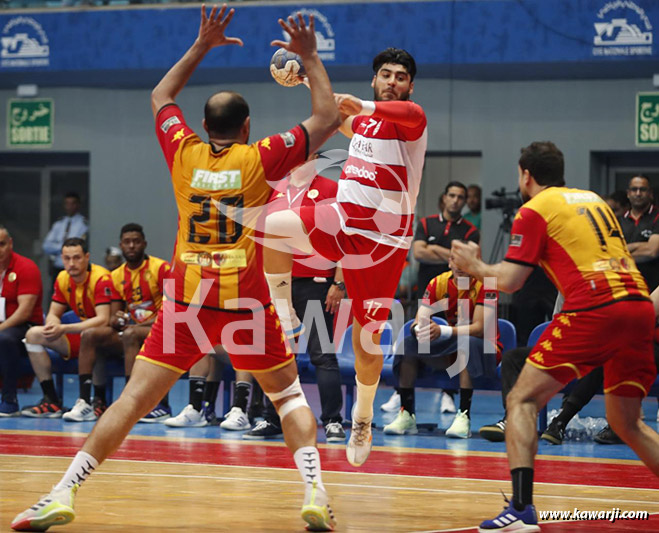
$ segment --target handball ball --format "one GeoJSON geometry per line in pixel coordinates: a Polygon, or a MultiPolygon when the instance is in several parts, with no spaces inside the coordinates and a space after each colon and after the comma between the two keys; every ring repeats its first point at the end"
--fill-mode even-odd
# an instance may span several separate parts
{"type": "Polygon", "coordinates": [[[270,71],[272,76],[277,83],[283,86],[290,87],[295,86],[301,83],[300,76],[305,76],[305,71],[301,59],[298,55],[288,51],[283,48],[279,48],[272,57],[270,64],[270,71]]]}

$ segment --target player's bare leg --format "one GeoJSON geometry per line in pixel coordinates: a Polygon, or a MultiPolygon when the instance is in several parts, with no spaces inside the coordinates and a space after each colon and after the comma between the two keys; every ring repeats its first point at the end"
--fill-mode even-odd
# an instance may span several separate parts
{"type": "Polygon", "coordinates": [[[641,397],[624,397],[609,393],[605,395],[607,419],[613,430],[624,442],[628,444],[655,475],[659,476],[659,435],[640,419],[640,413],[641,397]]]}
{"type": "Polygon", "coordinates": [[[373,416],[373,404],[383,365],[383,354],[380,344],[380,333],[370,333],[369,328],[363,328],[358,321],[354,319],[352,334],[353,349],[355,354],[355,362],[357,393],[356,400],[352,415],[352,430],[346,449],[347,460],[354,466],[360,466],[366,461],[371,450],[372,444],[371,424],[373,416]]]}
{"type": "Polygon", "coordinates": [[[265,274],[271,296],[284,330],[288,338],[293,338],[302,333],[303,327],[292,305],[292,282],[293,250],[296,249],[308,254],[312,253],[313,249],[301,219],[294,211],[289,210],[273,213],[266,218],[265,227],[266,236],[263,248],[263,257],[265,274]]]}
{"type": "Polygon", "coordinates": [[[123,345],[125,374],[128,378],[131,374],[136,358],[140,350],[142,345],[149,334],[151,330],[151,325],[134,325],[128,327],[122,332],[121,341],[123,345]]]}
{"type": "Polygon", "coordinates": [[[299,382],[295,361],[270,372],[254,372],[254,376],[273,403],[281,420],[284,437],[287,446],[294,456],[295,462],[305,484],[305,498],[302,510],[302,518],[307,522],[309,531],[332,531],[335,523],[328,496],[322,481],[320,459],[316,444],[317,425],[315,417],[309,407],[299,382]]]}
{"type": "Polygon", "coordinates": [[[133,376],[117,401],[112,404],[96,424],[82,448],[76,455],[63,477],[47,497],[40,501],[39,515],[35,516],[35,507],[26,510],[15,518],[11,526],[14,530],[45,530],[32,528],[68,523],[74,519],[75,513],[73,509],[74,497],[78,488],[101,463],[119,447],[137,421],[155,406],[164,393],[168,391],[179,378],[180,374],[166,368],[143,361],[138,361],[134,367],[133,376]]]}

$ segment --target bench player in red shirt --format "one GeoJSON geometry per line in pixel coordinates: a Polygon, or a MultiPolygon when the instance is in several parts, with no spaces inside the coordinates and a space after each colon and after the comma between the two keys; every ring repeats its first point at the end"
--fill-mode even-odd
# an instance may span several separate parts
{"type": "Polygon", "coordinates": [[[346,449],[347,459],[353,466],[360,466],[366,461],[372,446],[371,424],[374,398],[383,364],[383,354],[379,344],[381,327],[387,318],[413,237],[413,216],[422,173],[427,142],[427,123],[423,108],[408,99],[413,92],[416,67],[413,57],[404,50],[389,48],[377,55],[373,62],[374,101],[365,101],[348,94],[335,95],[343,120],[340,130],[352,140],[339,183],[337,200],[334,204],[289,210],[269,215],[266,221],[266,233],[269,239],[264,251],[264,263],[271,294],[289,337],[301,333],[301,324],[292,306],[291,293],[292,250],[297,249],[307,253],[315,252],[330,260],[341,261],[347,293],[352,302],[353,320],[352,342],[354,347],[357,390],[351,435],[346,449]]]}
{"type": "Polygon", "coordinates": [[[456,265],[479,279],[496,278],[499,291],[514,292],[522,287],[535,265],[540,265],[565,299],[561,312],[557,313],[531,352],[515,385],[507,397],[507,422],[505,434],[513,487],[513,501],[500,515],[481,524],[479,531],[540,531],[532,499],[534,458],[537,447],[536,419],[538,411],[572,379],[581,377],[600,366],[604,366],[604,387],[607,417],[613,430],[629,445],[655,474],[659,476],[659,436],[639,419],[640,405],[656,377],[653,349],[655,315],[645,282],[629,252],[619,224],[609,206],[594,192],[565,188],[563,154],[552,142],[535,142],[522,150],[518,168],[520,189],[525,203],[515,217],[511,232],[511,241],[504,261],[495,265],[486,264],[478,258],[479,247],[475,244],[452,241],[452,253],[456,265]]]}
{"type": "Polygon", "coordinates": [[[79,484],[118,447],[136,422],[148,413],[182,375],[217,344],[225,346],[235,368],[252,372],[279,412],[286,440],[305,483],[305,498],[301,516],[313,531],[333,530],[334,521],[322,480],[319,455],[315,445],[316,422],[299,383],[294,355],[289,347],[270,299],[263,273],[260,247],[255,244],[255,208],[266,205],[272,191],[267,181],[278,181],[324,143],[341,123],[327,75],[317,52],[313,15],[307,26],[301,14],[278,22],[290,37],[290,42],[272,42],[302,56],[311,86],[312,116],[290,130],[247,145],[250,127],[249,106],[240,94],[225,91],[212,95],[206,103],[203,124],[211,142],[205,143],[189,127],[175,99],[208,51],[217,46],[242,43],[241,39],[225,37],[225,30],[235,11],[213,7],[208,16],[203,4],[198,39],[153,90],[151,100],[158,138],[170,170],[179,216],[179,227],[170,278],[165,281],[164,302],[133,369],[131,377],[119,399],[105,412],[60,482],[44,500],[19,515],[12,524],[13,529],[46,528],[55,523],[66,523],[74,518],[73,498],[79,484]]]}

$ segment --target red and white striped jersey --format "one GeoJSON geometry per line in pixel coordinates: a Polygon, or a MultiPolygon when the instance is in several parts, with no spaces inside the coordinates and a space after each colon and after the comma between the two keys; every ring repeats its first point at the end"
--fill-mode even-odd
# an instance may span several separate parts
{"type": "Polygon", "coordinates": [[[427,120],[422,107],[410,101],[386,101],[376,102],[375,111],[371,116],[355,116],[352,123],[353,136],[350,145],[348,158],[345,163],[339,184],[337,198],[343,229],[346,234],[358,234],[381,244],[407,249],[411,246],[413,231],[413,217],[422,174],[427,143],[427,120]]]}

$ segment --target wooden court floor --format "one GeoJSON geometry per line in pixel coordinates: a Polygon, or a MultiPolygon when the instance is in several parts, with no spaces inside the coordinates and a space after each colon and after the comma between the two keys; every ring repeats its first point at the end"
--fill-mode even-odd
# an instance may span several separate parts
{"type": "MultiPolygon", "coordinates": [[[[154,532],[177,531],[302,532],[304,524],[298,516],[304,489],[296,470],[278,467],[170,463],[139,460],[108,460],[80,489],[76,503],[77,519],[72,523],[49,531],[78,532],[154,532]]],[[[368,473],[328,471],[323,474],[338,522],[337,532],[402,532],[471,531],[483,519],[492,517],[499,512],[503,504],[500,490],[509,493],[510,481],[368,473]]],[[[0,454],[0,531],[10,531],[9,524],[15,514],[34,503],[56,483],[69,463],[70,458],[0,454]]],[[[645,510],[659,514],[659,491],[652,489],[590,485],[587,478],[581,484],[561,484],[539,483],[536,488],[536,504],[539,508],[555,510],[606,510],[615,506],[625,510],[645,510]]],[[[654,516],[652,522],[584,523],[551,524],[543,526],[543,531],[659,531],[659,521],[654,516]]]]}

